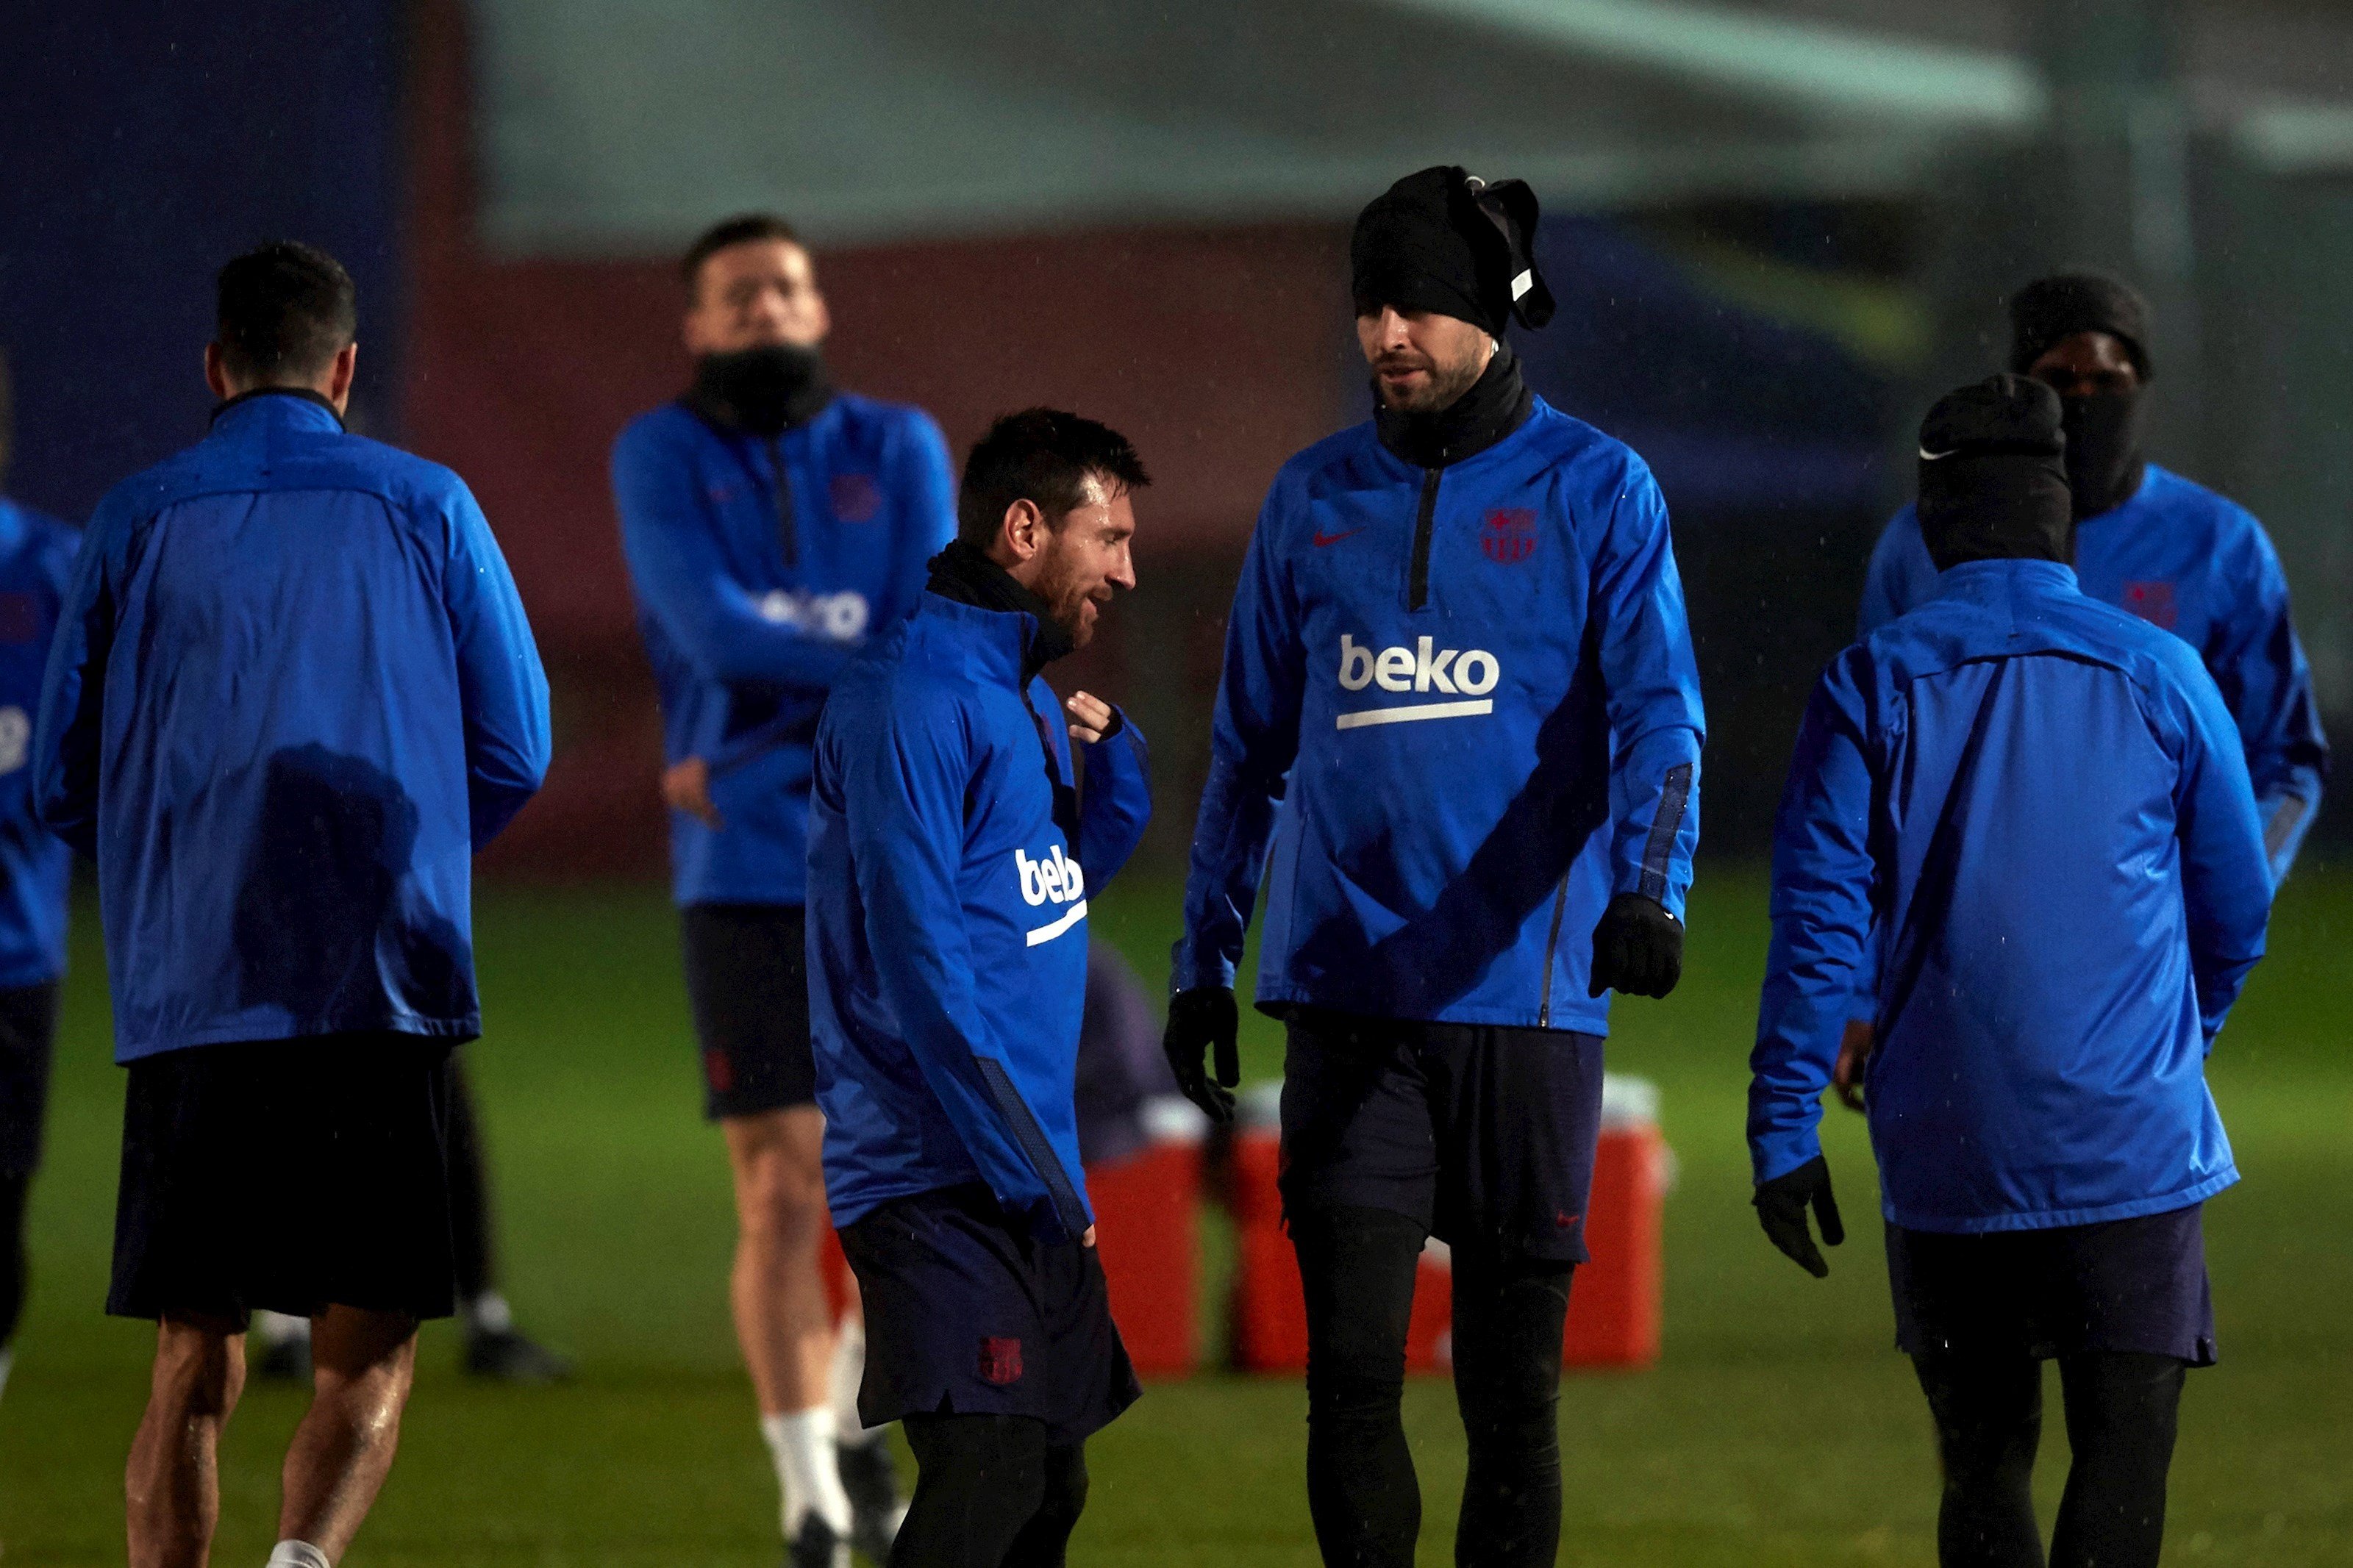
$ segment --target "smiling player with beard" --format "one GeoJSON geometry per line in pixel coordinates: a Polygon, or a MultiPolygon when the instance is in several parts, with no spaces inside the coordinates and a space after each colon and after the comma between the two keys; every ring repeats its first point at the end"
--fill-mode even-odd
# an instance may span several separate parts
{"type": "Polygon", "coordinates": [[[888,1450],[849,1405],[859,1361],[854,1321],[836,1338],[817,1261],[826,1221],[805,963],[806,829],[812,739],[831,683],[863,644],[915,607],[928,560],[955,528],[947,453],[937,426],[923,412],[834,390],[820,351],[831,321],[807,250],[781,219],[754,214],[714,226],[686,252],[683,337],[697,367],[688,394],[633,421],[615,445],[613,483],[644,637],[663,704],[675,898],[681,907],[685,978],[705,1075],[707,1114],[725,1133],[740,1223],[731,1293],[735,1322],[779,1481],[795,1568],[830,1568],[851,1538],[878,1563],[887,1553],[898,1508],[888,1450]]]}

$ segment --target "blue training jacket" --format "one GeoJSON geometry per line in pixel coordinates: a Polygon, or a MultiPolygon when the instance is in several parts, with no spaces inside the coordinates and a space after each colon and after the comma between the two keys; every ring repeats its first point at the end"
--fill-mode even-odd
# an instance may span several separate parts
{"type": "Polygon", "coordinates": [[[56,979],[65,972],[70,850],[39,822],[33,785],[32,718],[38,708],[43,670],[81,534],[69,525],[0,497],[0,989],[30,986],[56,979]]]}
{"type": "Polygon", "coordinates": [[[521,601],[489,525],[464,483],[447,468],[344,431],[331,408],[305,395],[270,391],[234,400],[217,411],[208,438],[110,491],[90,523],[47,670],[34,735],[40,812],[51,829],[97,862],[120,1061],[214,1043],[381,1030],[466,1040],[480,1032],[470,941],[470,859],[536,791],[550,758],[547,687],[521,601]]]}
{"type": "Polygon", "coordinates": [[[2081,1225],[2166,1211],[2200,1201],[2237,1180],[2231,1152],[2202,1073],[2205,1056],[2263,947],[2271,889],[2261,826],[2236,729],[2190,646],[2080,592],[2069,568],[2048,561],[1968,562],[1944,574],[1934,596],[1839,656],[1820,679],[1804,720],[1778,824],[1772,898],[1773,935],[1753,1063],[1748,1133],[1758,1182],[1785,1173],[1816,1156],[1820,1103],[1874,926],[1892,933],[1876,993],[1876,1038],[1864,1092],[1888,1219],[1910,1229],[1968,1233],[2081,1225]]]}
{"type": "Polygon", "coordinates": [[[983,1180],[1005,1209],[1047,1240],[1074,1239],[1092,1222],[1079,1156],[1073,1092],[1087,972],[1087,907],[1134,849],[1151,810],[1145,744],[1132,723],[1084,749],[1083,795],[1071,805],[1071,743],[1051,689],[1020,672],[1036,621],[1029,615],[981,609],[927,592],[915,616],[883,633],[838,680],[818,731],[811,814],[808,931],[811,1019],[829,1204],[836,1224],[848,1225],[891,1198],[983,1180]]]}
{"type": "MultiPolygon", "coordinates": [[[[2083,592],[2174,633],[2197,648],[2235,720],[2262,812],[2274,880],[2284,879],[2321,802],[2328,756],[2310,669],[2292,623],[2287,584],[2271,542],[2257,520],[2240,505],[2153,463],[2133,499],[2079,524],[2075,564],[2083,592]]],[[[1907,505],[1893,518],[1873,553],[1862,603],[1859,635],[1863,637],[1926,600],[1936,591],[1936,573],[1921,538],[1914,507],[1907,505]]]]}
{"type": "Polygon", "coordinates": [[[935,424],[922,411],[841,393],[816,416],[771,440],[714,426],[680,401],[649,411],[625,429],[613,450],[612,479],[641,626],[664,710],[667,760],[701,756],[712,765],[711,797],[725,826],[716,830],[683,812],[670,814],[670,841],[675,901],[800,905],[806,900],[807,801],[813,738],[828,688],[868,637],[910,614],[923,592],[926,562],[954,536],[955,501],[946,446],[935,424]]]}
{"type": "Polygon", "coordinates": [[[1285,464],[1260,515],[1233,604],[1172,986],[1232,985],[1262,869],[1270,879],[1256,997],[1261,1008],[1304,1003],[1373,1016],[1607,1032],[1608,999],[1588,997],[1591,931],[1614,891],[1641,891],[1681,918],[1695,846],[1704,715],[1664,503],[1646,466],[1626,446],[1536,400],[1526,422],[1495,446],[1445,468],[1416,468],[1382,447],[1369,421],[1312,447],[1285,464]]]}

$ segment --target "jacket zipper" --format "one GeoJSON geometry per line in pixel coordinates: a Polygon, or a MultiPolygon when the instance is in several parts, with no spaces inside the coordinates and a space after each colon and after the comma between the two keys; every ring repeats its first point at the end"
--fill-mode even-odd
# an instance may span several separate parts
{"type": "Polygon", "coordinates": [[[1545,952],[1543,984],[1537,1023],[1539,1028],[1549,1027],[1549,1010],[1554,984],[1556,948],[1564,916],[1568,874],[1565,871],[1556,888],[1545,952]]]}
{"type": "Polygon", "coordinates": [[[1409,569],[1409,610],[1417,611],[1424,607],[1428,597],[1429,564],[1434,522],[1435,504],[1443,469],[1434,468],[1426,470],[1422,485],[1409,569]]]}
{"type": "Polygon", "coordinates": [[[797,531],[787,471],[779,437],[770,438],[767,444],[772,462],[776,513],[780,542],[786,565],[790,568],[797,565],[797,531]]]}

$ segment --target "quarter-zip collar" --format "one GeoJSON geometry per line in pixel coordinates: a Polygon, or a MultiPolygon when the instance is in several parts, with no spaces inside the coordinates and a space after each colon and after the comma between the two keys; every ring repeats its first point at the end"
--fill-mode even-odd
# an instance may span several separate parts
{"type": "Polygon", "coordinates": [[[1452,404],[1433,414],[1409,414],[1391,410],[1376,396],[1375,419],[1377,437],[1394,457],[1419,468],[1439,469],[1467,459],[1495,446],[1517,430],[1532,414],[1535,399],[1508,345],[1500,341],[1481,377],[1452,404]]]}
{"type": "Polygon", "coordinates": [[[927,591],[962,605],[1020,617],[1018,682],[1024,689],[1049,663],[1071,652],[1075,645],[1068,633],[1053,619],[1044,601],[1014,579],[982,551],[957,539],[931,560],[927,591]]]}
{"type": "Polygon", "coordinates": [[[329,399],[311,388],[292,386],[262,386],[233,396],[215,405],[208,418],[213,434],[249,427],[343,432],[347,426],[329,399]]]}

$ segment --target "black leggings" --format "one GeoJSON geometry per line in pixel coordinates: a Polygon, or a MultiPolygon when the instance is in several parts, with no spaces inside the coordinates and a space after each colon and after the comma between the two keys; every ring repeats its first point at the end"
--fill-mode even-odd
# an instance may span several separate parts
{"type": "Polygon", "coordinates": [[[492,1288],[493,1279],[490,1200],[478,1118],[462,1054],[452,1053],[448,1076],[448,1163],[456,1294],[461,1310],[492,1288]]]}
{"type": "MultiPolygon", "coordinates": [[[[2059,1358],[2065,1417],[2073,1458],[2051,1545],[2050,1568],[2155,1568],[2162,1542],[2167,1481],[2186,1365],[2174,1357],[2138,1353],[2088,1352],[2059,1358]]],[[[1939,1353],[1913,1358],[1936,1424],[1945,1480],[1937,1531],[1942,1568],[2042,1568],[2044,1561],[2030,1490],[2042,1422],[2042,1366],[2034,1357],[1939,1353]]]]}
{"type": "MultiPolygon", "coordinates": [[[[1400,1568],[1413,1562],[1421,1501],[1400,1415],[1406,1340],[1423,1229],[1409,1217],[1368,1207],[1335,1207],[1293,1217],[1292,1231],[1305,1289],[1309,1335],[1308,1497],[1323,1559],[1332,1568],[1400,1568]]],[[[1470,1459],[1456,1539],[1456,1561],[1469,1566],[1551,1564],[1557,1547],[1562,1496],[1556,1407],[1571,1265],[1482,1258],[1458,1248],[1453,1255],[1453,1347],[1456,1389],[1470,1459]]]]}
{"type": "Polygon", "coordinates": [[[26,1215],[32,1173],[0,1174],[0,1349],[5,1349],[13,1340],[21,1319],[26,1295],[28,1269],[25,1234],[26,1215]]]}
{"type": "Polygon", "coordinates": [[[1089,1485],[1082,1444],[1050,1445],[1043,1422],[1029,1417],[976,1414],[908,1415],[901,1424],[919,1466],[917,1485],[891,1553],[891,1568],[1061,1568],[1068,1540],[1084,1508],[1089,1485]]]}

